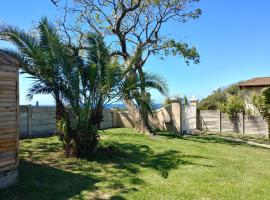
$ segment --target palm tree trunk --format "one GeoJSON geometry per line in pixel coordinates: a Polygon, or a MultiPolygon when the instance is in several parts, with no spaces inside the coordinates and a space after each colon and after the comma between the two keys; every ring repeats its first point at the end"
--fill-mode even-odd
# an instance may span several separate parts
{"type": "MultiPolygon", "coordinates": [[[[125,100],[124,98],[124,103],[132,118],[135,126],[135,129],[139,132],[144,133],[148,135],[151,135],[151,131],[148,125],[148,119],[146,121],[146,114],[137,107],[134,102],[130,99],[126,98],[125,100]]],[[[131,72],[130,71],[127,75],[127,78],[131,78],[134,76],[136,76],[136,72],[135,70],[131,72]]],[[[143,68],[142,67],[135,64],[134,66],[136,70],[139,67],[143,68]]],[[[130,61],[129,61],[126,60],[126,63],[128,67],[130,61]]],[[[148,118],[148,114],[147,117],[148,118]]]]}
{"type": "MultiPolygon", "coordinates": [[[[142,67],[143,66],[139,65],[136,67],[138,71],[141,84],[140,83],[141,94],[142,96],[146,96],[146,95],[145,78],[142,67]]],[[[149,122],[149,113],[147,109],[145,109],[141,108],[140,112],[142,116],[142,119],[147,127],[150,131],[151,129],[149,122]]]]}

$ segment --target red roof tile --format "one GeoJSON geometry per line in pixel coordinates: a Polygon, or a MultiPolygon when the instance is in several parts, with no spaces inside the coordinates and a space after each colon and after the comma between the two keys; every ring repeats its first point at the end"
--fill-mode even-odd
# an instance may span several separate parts
{"type": "Polygon", "coordinates": [[[258,77],[256,78],[250,79],[239,84],[240,89],[241,88],[248,87],[259,87],[270,86],[270,77],[258,77]]]}

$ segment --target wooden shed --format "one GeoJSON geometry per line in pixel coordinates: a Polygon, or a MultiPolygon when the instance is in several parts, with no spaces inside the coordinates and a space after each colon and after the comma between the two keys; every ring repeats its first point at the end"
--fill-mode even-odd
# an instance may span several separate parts
{"type": "Polygon", "coordinates": [[[16,60],[6,55],[0,51],[0,188],[5,187],[15,182],[17,178],[18,174],[18,162],[19,132],[18,122],[19,110],[19,91],[18,87],[19,83],[18,72],[19,68],[16,60]]]}

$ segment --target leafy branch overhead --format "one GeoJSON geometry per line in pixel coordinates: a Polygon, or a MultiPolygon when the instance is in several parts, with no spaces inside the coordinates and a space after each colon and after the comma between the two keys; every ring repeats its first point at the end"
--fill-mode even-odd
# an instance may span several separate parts
{"type": "Polygon", "coordinates": [[[176,41],[168,36],[164,30],[164,24],[173,21],[184,23],[190,19],[197,19],[201,14],[201,10],[195,7],[198,0],[125,0],[76,0],[64,1],[58,0],[53,3],[64,10],[63,14],[58,21],[64,37],[71,42],[74,35],[80,40],[80,47],[84,48],[85,35],[90,31],[95,31],[105,36],[114,50],[112,55],[117,55],[126,60],[131,56],[135,55],[137,51],[143,50],[142,54],[141,65],[143,65],[151,55],[158,55],[162,58],[169,55],[179,55],[183,57],[187,63],[191,60],[198,64],[199,56],[195,47],[190,47],[187,43],[180,41],[176,41]]]}

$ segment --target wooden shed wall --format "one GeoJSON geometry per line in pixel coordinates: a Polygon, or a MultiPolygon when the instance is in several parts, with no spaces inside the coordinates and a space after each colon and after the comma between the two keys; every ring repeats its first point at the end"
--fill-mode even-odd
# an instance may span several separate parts
{"type": "MultiPolygon", "coordinates": [[[[0,53],[0,173],[7,170],[12,170],[17,168],[18,160],[18,117],[19,109],[18,80],[18,65],[15,61],[8,57],[4,56],[0,53]]],[[[0,185],[1,188],[1,182],[0,185]]]]}

